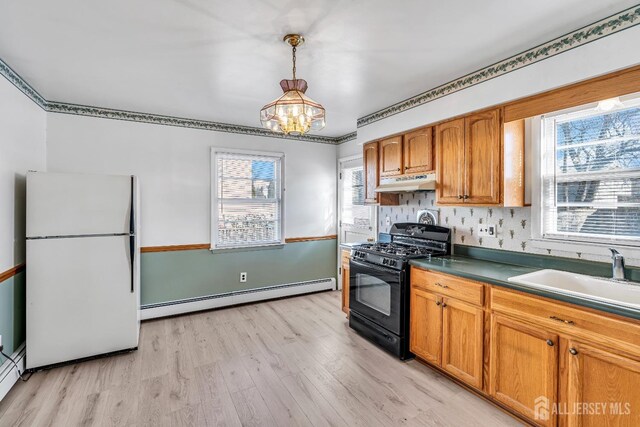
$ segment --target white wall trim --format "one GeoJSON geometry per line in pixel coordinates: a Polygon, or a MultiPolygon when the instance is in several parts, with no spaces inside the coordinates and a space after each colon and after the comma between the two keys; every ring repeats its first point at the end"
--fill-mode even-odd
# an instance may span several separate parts
{"type": "MultiPolygon", "coordinates": [[[[9,360],[6,360],[0,367],[0,401],[4,398],[13,386],[20,378],[13,363],[9,360]]],[[[25,343],[23,343],[10,357],[16,361],[20,372],[24,372],[25,368],[24,359],[26,353],[25,348],[25,343]]]]}
{"type": "Polygon", "coordinates": [[[141,320],[145,320],[170,316],[248,303],[309,293],[327,290],[334,290],[336,286],[336,282],[335,278],[326,278],[317,280],[288,284],[278,285],[240,291],[231,292],[223,294],[179,300],[158,304],[143,305],[141,308],[141,320]]]}

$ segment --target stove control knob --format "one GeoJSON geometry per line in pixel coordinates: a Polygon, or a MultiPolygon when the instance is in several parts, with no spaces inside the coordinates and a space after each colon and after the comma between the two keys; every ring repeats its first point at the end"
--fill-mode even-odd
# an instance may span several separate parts
{"type": "Polygon", "coordinates": [[[395,266],[396,264],[396,260],[390,260],[389,263],[390,266],[395,266]]]}
{"type": "Polygon", "coordinates": [[[389,262],[389,260],[385,258],[383,258],[382,263],[383,265],[387,265],[389,262]]]}

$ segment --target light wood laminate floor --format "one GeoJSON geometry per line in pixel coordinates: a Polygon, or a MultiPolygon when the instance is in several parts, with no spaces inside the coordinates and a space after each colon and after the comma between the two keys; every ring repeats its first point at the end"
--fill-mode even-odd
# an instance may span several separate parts
{"type": "Polygon", "coordinates": [[[350,329],[340,307],[340,295],[336,291],[149,321],[142,324],[139,351],[36,373],[27,383],[18,382],[0,404],[0,426],[146,425],[151,426],[172,426],[244,425],[267,426],[311,425],[352,426],[438,425],[445,426],[491,426],[518,425],[516,420],[417,361],[401,362],[369,343],[350,329]]]}

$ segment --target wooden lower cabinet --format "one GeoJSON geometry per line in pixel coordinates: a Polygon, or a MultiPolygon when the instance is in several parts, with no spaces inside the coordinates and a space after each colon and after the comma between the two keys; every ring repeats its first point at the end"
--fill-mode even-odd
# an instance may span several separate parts
{"type": "Polygon", "coordinates": [[[591,345],[569,340],[566,351],[563,356],[566,361],[566,397],[566,401],[558,407],[567,414],[566,423],[567,427],[634,426],[640,426],[640,360],[612,353],[591,345]]]}
{"type": "Polygon", "coordinates": [[[472,387],[490,400],[533,424],[548,427],[640,426],[640,321],[474,281],[443,273],[414,268],[411,273],[410,349],[419,358],[472,387]]]}
{"type": "Polygon", "coordinates": [[[410,326],[410,350],[419,357],[424,360],[440,367],[452,375],[474,387],[482,388],[483,346],[483,309],[461,301],[413,287],[411,291],[410,326]]]}
{"type": "Polygon", "coordinates": [[[483,345],[484,313],[483,309],[451,298],[443,298],[442,304],[443,310],[442,368],[463,381],[477,388],[482,389],[483,359],[483,345]]]}
{"type": "Polygon", "coordinates": [[[442,298],[432,293],[416,288],[412,288],[410,298],[410,332],[410,350],[419,357],[426,361],[440,365],[442,353],[442,298]]]}
{"type": "Polygon", "coordinates": [[[493,314],[491,324],[491,346],[489,388],[489,394],[495,399],[541,425],[555,426],[557,417],[551,410],[551,405],[557,401],[558,355],[558,335],[528,324],[493,314]]]}
{"type": "Polygon", "coordinates": [[[350,251],[344,249],[341,256],[341,270],[342,292],[342,311],[349,315],[349,299],[350,271],[349,263],[350,255],[350,251]]]}

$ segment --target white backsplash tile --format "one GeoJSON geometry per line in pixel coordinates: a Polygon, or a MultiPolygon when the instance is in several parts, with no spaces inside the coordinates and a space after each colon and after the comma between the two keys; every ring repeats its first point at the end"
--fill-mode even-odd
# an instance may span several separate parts
{"type": "Polygon", "coordinates": [[[577,252],[570,252],[538,248],[531,245],[531,207],[513,208],[461,207],[445,207],[436,205],[434,192],[401,193],[399,206],[383,206],[378,208],[379,232],[388,233],[391,227],[386,225],[386,217],[390,217],[392,224],[396,222],[415,222],[418,210],[427,208],[439,211],[440,224],[453,229],[453,243],[463,245],[556,256],[563,257],[584,259],[603,262],[610,262],[610,256],[605,252],[602,256],[577,252]],[[497,238],[478,236],[478,225],[482,224],[497,224],[497,238]]]}

